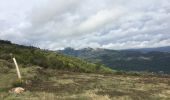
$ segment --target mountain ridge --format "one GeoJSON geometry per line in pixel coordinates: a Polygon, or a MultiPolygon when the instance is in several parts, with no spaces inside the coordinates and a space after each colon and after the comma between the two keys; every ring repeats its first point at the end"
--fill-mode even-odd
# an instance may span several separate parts
{"type": "Polygon", "coordinates": [[[144,52],[145,53],[154,51],[161,52],[170,52],[170,46],[164,46],[162,47],[149,48],[145,48],[131,49],[125,49],[126,52],[126,50],[133,51],[137,51],[144,52]]]}

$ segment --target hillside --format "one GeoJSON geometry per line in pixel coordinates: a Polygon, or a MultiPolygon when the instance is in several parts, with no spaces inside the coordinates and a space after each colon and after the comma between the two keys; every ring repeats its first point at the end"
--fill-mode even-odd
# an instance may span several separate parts
{"type": "Polygon", "coordinates": [[[146,75],[148,74],[143,75],[113,74],[105,74],[83,73],[67,71],[53,69],[45,69],[38,66],[24,67],[20,67],[21,73],[26,84],[22,85],[26,90],[23,94],[15,94],[7,92],[12,88],[17,85],[16,83],[17,77],[15,68],[12,63],[4,60],[0,60],[0,100],[169,100],[170,90],[170,76],[158,75],[146,75]]]}
{"type": "Polygon", "coordinates": [[[146,71],[158,73],[161,71],[162,71],[165,73],[170,73],[170,53],[168,52],[154,52],[156,51],[149,52],[143,53],[145,52],[136,51],[132,51],[128,50],[120,51],[104,49],[96,49],[88,48],[77,50],[75,50],[71,48],[67,48],[64,50],[58,51],[64,54],[71,55],[77,57],[83,58],[96,63],[101,63],[113,69],[119,70],[130,71],[146,71]]]}
{"type": "Polygon", "coordinates": [[[80,72],[96,72],[103,73],[112,72],[112,70],[102,65],[97,65],[75,57],[67,56],[62,54],[47,50],[42,50],[38,48],[14,44],[13,44],[9,41],[5,41],[1,40],[0,43],[0,59],[7,60],[5,61],[12,62],[11,59],[12,61],[10,54],[12,53],[16,58],[19,64],[22,64],[23,67],[27,67],[35,65],[39,66],[43,68],[49,68],[63,70],[67,71],[80,72]]]}

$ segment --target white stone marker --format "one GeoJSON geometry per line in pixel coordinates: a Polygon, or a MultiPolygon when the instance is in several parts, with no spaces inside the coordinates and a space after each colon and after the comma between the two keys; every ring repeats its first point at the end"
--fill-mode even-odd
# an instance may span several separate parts
{"type": "Polygon", "coordinates": [[[19,79],[21,79],[21,76],[19,68],[15,58],[13,58],[14,63],[16,67],[17,74],[19,79]]]}

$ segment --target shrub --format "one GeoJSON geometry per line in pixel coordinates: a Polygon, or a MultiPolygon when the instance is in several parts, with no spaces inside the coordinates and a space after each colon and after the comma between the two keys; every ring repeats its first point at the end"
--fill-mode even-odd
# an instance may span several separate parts
{"type": "Polygon", "coordinates": [[[18,80],[20,79],[17,80],[14,82],[12,84],[13,87],[24,87],[25,85],[24,81],[22,80],[18,80]]]}

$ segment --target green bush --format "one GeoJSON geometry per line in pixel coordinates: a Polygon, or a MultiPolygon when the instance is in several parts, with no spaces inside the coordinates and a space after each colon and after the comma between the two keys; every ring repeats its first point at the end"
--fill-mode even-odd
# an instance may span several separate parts
{"type": "Polygon", "coordinates": [[[14,82],[12,84],[13,87],[24,87],[25,86],[25,82],[22,80],[18,80],[20,79],[17,80],[14,82]]]}

